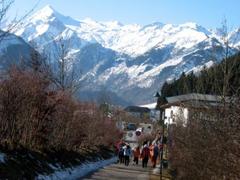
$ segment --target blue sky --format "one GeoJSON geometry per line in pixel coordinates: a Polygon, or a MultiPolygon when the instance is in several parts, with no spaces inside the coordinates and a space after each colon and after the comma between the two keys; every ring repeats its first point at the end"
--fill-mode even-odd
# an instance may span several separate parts
{"type": "MultiPolygon", "coordinates": [[[[227,20],[230,28],[236,27],[240,27],[240,13],[239,9],[240,5],[240,0],[40,0],[36,9],[36,10],[41,8],[48,4],[52,5],[55,9],[63,14],[79,19],[83,19],[89,17],[98,21],[103,21],[116,20],[125,24],[134,23],[142,24],[143,25],[158,21],[158,22],[167,23],[178,24],[186,22],[195,22],[208,28],[213,28],[220,27],[224,16],[227,20]]],[[[10,17],[16,14],[21,15],[33,7],[39,0],[16,0],[9,14],[10,17]]]]}

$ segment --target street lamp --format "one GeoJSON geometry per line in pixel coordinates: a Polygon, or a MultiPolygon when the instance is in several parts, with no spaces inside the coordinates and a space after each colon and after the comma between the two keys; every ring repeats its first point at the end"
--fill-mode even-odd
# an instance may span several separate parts
{"type": "Polygon", "coordinates": [[[161,150],[159,154],[160,154],[160,180],[162,180],[162,176],[163,162],[163,156],[164,144],[163,146],[164,140],[164,120],[163,113],[164,113],[162,108],[159,106],[162,105],[158,103],[161,97],[160,93],[159,92],[155,92],[157,93],[153,96],[157,98],[157,104],[156,109],[159,109],[160,113],[159,121],[161,126],[162,124],[162,135],[161,140],[160,142],[162,146],[161,150]]]}

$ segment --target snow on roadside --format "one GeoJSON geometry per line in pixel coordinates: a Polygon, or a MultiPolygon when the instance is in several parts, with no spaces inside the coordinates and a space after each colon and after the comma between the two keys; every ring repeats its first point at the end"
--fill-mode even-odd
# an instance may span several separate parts
{"type": "Polygon", "coordinates": [[[79,166],[77,166],[73,168],[68,168],[64,170],[59,170],[54,173],[50,175],[40,175],[35,179],[40,180],[53,180],[58,179],[66,180],[64,179],[70,180],[80,178],[88,174],[89,173],[99,169],[103,167],[116,162],[117,161],[117,157],[113,157],[113,158],[107,160],[103,160],[95,162],[88,162],[79,166]]]}
{"type": "Polygon", "coordinates": [[[4,163],[5,161],[5,154],[1,153],[0,154],[0,163],[4,163]]]}
{"type": "Polygon", "coordinates": [[[159,174],[160,172],[160,165],[159,164],[155,166],[157,167],[153,169],[152,173],[155,174],[159,174]]]}

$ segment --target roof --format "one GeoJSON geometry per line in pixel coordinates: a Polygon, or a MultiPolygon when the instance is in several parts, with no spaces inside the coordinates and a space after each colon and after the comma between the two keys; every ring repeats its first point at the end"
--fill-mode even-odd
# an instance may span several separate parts
{"type": "Polygon", "coordinates": [[[192,94],[188,94],[176,96],[168,97],[166,98],[168,102],[168,103],[181,102],[193,100],[198,101],[215,102],[220,102],[224,99],[222,97],[214,95],[201,94],[195,93],[190,93],[192,94]]]}
{"type": "Polygon", "coordinates": [[[183,95],[168,97],[166,98],[168,103],[161,106],[161,108],[167,108],[171,106],[187,106],[200,108],[201,107],[211,107],[215,106],[216,107],[223,103],[223,99],[224,101],[229,103],[231,99],[229,98],[231,97],[227,97],[224,99],[223,97],[214,95],[202,94],[194,93],[190,93],[192,94],[187,94],[183,95]]]}

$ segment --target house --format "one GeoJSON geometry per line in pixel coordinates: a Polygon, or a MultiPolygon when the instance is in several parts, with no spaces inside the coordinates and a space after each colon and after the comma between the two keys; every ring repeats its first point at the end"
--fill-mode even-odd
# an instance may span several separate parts
{"type": "Polygon", "coordinates": [[[160,117],[160,115],[159,110],[156,109],[157,103],[156,102],[154,103],[143,105],[139,106],[142,107],[144,107],[150,109],[150,120],[153,121],[159,121],[160,117]]]}
{"type": "Polygon", "coordinates": [[[150,116],[150,109],[145,107],[135,106],[129,106],[124,109],[127,113],[128,112],[134,116],[138,118],[149,118],[150,116]]]}
{"type": "Polygon", "coordinates": [[[176,122],[180,120],[185,124],[191,119],[197,119],[212,120],[217,119],[218,114],[220,113],[216,113],[217,110],[223,106],[223,102],[227,102],[228,103],[230,102],[230,98],[228,97],[224,99],[226,101],[223,101],[223,98],[219,96],[214,95],[200,94],[196,93],[192,93],[190,94],[181,95],[177,96],[169,97],[166,98],[167,102],[167,104],[165,104],[160,107],[162,110],[165,123],[170,124],[176,124],[176,122]]]}

